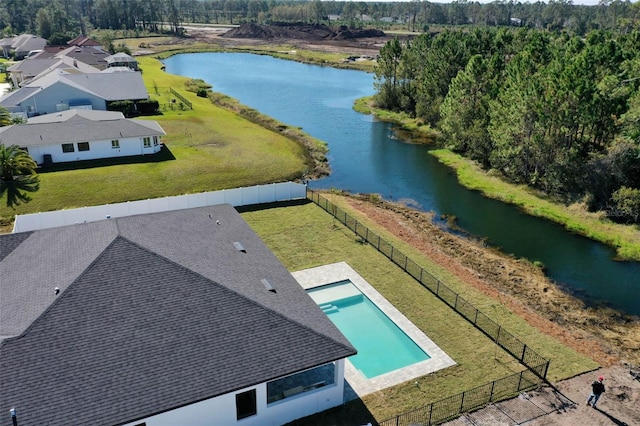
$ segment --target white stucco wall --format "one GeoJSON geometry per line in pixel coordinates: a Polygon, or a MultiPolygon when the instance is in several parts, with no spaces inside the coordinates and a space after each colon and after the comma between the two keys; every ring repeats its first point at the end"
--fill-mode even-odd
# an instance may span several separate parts
{"type": "Polygon", "coordinates": [[[148,426],[174,426],[178,425],[201,426],[277,426],[343,404],[344,382],[344,360],[338,360],[336,364],[336,380],[335,384],[304,393],[267,405],[266,400],[266,383],[243,389],[236,392],[196,403],[180,408],[130,423],[124,426],[135,426],[144,422],[148,426]],[[236,394],[251,390],[256,388],[257,410],[257,415],[236,421],[236,394]]]}
{"type": "Polygon", "coordinates": [[[62,143],[44,146],[28,146],[29,155],[39,164],[42,164],[44,154],[50,154],[54,163],[117,157],[139,155],[153,154],[161,151],[160,137],[158,137],[158,145],[153,146],[153,137],[151,137],[151,146],[146,149],[143,145],[143,137],[138,137],[134,138],[120,138],[120,148],[112,148],[111,140],[106,140],[88,141],[90,147],[89,151],[78,151],[78,143],[74,143],[74,152],[62,152],[62,143]]]}

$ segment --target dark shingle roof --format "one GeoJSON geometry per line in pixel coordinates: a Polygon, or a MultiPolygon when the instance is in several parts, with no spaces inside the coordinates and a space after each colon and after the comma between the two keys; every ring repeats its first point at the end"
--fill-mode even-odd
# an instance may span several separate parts
{"type": "Polygon", "coordinates": [[[4,238],[2,240],[2,244],[0,244],[0,262],[17,247],[25,240],[31,235],[31,231],[18,234],[9,234],[4,238]]]}
{"type": "MultiPolygon", "coordinates": [[[[0,342],[0,406],[18,409],[20,424],[68,425],[71,418],[75,424],[108,425],[121,424],[236,390],[352,355],[354,349],[230,205],[225,205],[115,219],[33,232],[18,242],[15,235],[0,236],[0,246],[20,243],[0,263],[0,270],[21,268],[24,278],[15,273],[12,277],[30,285],[34,298],[42,298],[40,316],[31,319],[21,335],[0,342]],[[55,282],[68,280],[68,275],[76,275],[57,297],[51,290],[55,282]],[[267,291],[259,280],[266,277],[276,286],[276,293],[267,291]],[[26,266],[47,271],[49,275],[25,270],[26,266]],[[240,242],[247,252],[240,251],[232,242],[240,242]]],[[[17,313],[21,300],[3,300],[19,284],[2,281],[0,285],[1,307],[17,313]]],[[[0,425],[11,425],[8,409],[0,411],[0,425]]]]}

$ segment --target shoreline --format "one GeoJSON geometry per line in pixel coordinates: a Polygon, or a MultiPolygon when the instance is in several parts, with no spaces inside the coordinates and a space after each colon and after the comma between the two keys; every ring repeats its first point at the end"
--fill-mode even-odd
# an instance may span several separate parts
{"type": "MultiPolygon", "coordinates": [[[[633,225],[617,224],[604,217],[604,212],[588,212],[578,204],[567,206],[549,199],[530,188],[515,185],[480,169],[474,162],[446,149],[436,149],[428,152],[441,162],[455,171],[459,182],[467,189],[481,192],[485,197],[516,206],[528,215],[546,219],[563,226],[566,230],[614,248],[617,254],[616,260],[640,262],[640,230],[633,225]]],[[[430,143],[438,137],[437,132],[427,126],[419,126],[413,119],[378,109],[370,105],[370,98],[363,98],[356,101],[356,107],[359,112],[372,115],[378,119],[399,125],[403,133],[409,131],[412,143],[430,143]]]]}

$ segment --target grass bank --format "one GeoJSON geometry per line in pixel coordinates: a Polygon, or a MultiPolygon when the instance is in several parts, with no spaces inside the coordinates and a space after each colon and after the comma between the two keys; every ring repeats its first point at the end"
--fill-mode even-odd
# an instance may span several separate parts
{"type": "Polygon", "coordinates": [[[556,203],[548,199],[543,195],[525,186],[519,186],[508,183],[498,177],[484,171],[472,161],[462,157],[448,150],[441,149],[430,152],[443,163],[455,169],[460,183],[469,189],[481,191],[485,196],[516,205],[528,214],[544,218],[560,224],[570,231],[601,242],[616,248],[618,256],[622,259],[627,259],[640,261],[640,230],[638,226],[624,225],[617,224],[607,219],[603,213],[590,213],[580,204],[568,206],[556,203]]]}
{"type": "MultiPolygon", "coordinates": [[[[467,188],[480,191],[486,196],[500,201],[516,205],[528,214],[544,218],[560,224],[570,231],[603,243],[615,248],[620,259],[640,261],[640,226],[617,224],[607,219],[603,213],[591,213],[579,204],[568,206],[554,202],[542,194],[523,185],[513,185],[490,173],[483,170],[472,161],[445,149],[437,149],[429,152],[440,160],[439,161],[456,170],[459,182],[467,188]]],[[[439,135],[437,131],[404,114],[379,109],[372,106],[372,97],[358,99],[355,108],[360,112],[373,115],[382,120],[396,123],[400,126],[400,130],[407,139],[416,142],[433,142],[439,135]]]]}
{"type": "Polygon", "coordinates": [[[189,79],[164,73],[158,60],[150,57],[140,57],[139,61],[147,89],[152,98],[158,99],[162,106],[162,115],[147,117],[157,121],[168,134],[162,139],[170,153],[165,161],[150,160],[125,164],[120,161],[106,161],[99,167],[68,170],[40,174],[40,190],[34,194],[31,202],[10,209],[3,202],[0,206],[0,217],[5,224],[11,221],[14,215],[184,194],[300,179],[312,166],[308,153],[304,146],[286,135],[288,126],[282,125],[279,131],[271,131],[226,109],[216,106],[207,98],[201,98],[184,88],[189,79]],[[178,107],[170,101],[170,86],[193,104],[193,110],[178,107]]]}
{"type": "MultiPolygon", "coordinates": [[[[365,424],[372,419],[381,420],[478,386],[520,371],[522,367],[490,340],[372,247],[361,243],[355,235],[315,204],[309,204],[271,208],[241,213],[244,218],[289,270],[294,271],[341,261],[347,262],[386,298],[456,361],[457,366],[366,396],[362,400],[348,404],[337,411],[322,414],[314,424],[329,424],[337,418],[341,424],[365,424]]],[[[543,356],[552,359],[548,378],[554,382],[596,368],[596,363],[537,330],[497,301],[483,295],[425,257],[418,251],[359,215],[337,197],[331,199],[363,223],[388,240],[419,264],[448,285],[543,356]]]]}

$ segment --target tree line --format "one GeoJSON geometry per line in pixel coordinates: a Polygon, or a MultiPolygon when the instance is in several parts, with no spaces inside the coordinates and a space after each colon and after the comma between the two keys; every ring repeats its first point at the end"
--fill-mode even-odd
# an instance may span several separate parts
{"type": "Polygon", "coordinates": [[[640,6],[627,0],[602,0],[598,6],[573,5],[571,0],[538,1],[534,3],[499,0],[487,3],[458,0],[448,3],[424,1],[386,2],[321,1],[241,0],[0,0],[0,28],[5,36],[23,33],[34,33],[48,39],[71,38],[81,34],[89,35],[94,29],[102,29],[180,33],[181,26],[186,23],[224,24],[290,22],[329,23],[329,16],[339,17],[341,23],[351,26],[375,26],[381,29],[397,27],[416,32],[427,32],[432,25],[514,26],[554,30],[564,30],[583,35],[594,29],[630,30],[640,17],[640,6]]]}
{"type": "Polygon", "coordinates": [[[437,34],[425,34],[405,43],[395,39],[382,47],[376,71],[376,101],[379,107],[405,112],[441,130],[443,143],[452,150],[474,160],[487,170],[497,171],[512,182],[531,186],[565,202],[584,202],[591,210],[606,211],[609,216],[620,221],[640,223],[640,31],[617,33],[601,30],[590,31],[585,37],[532,29],[484,28],[467,31],[448,30],[437,34]]]}

